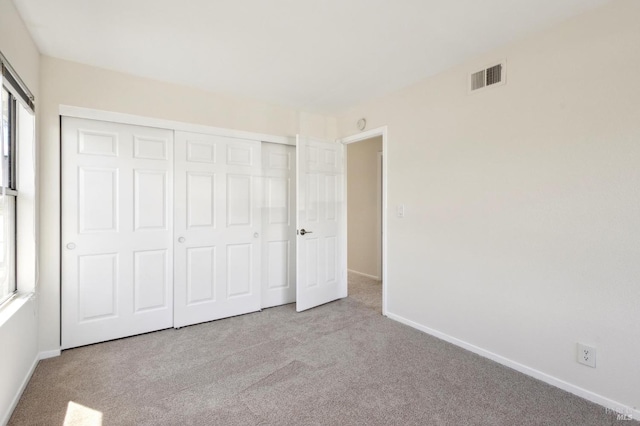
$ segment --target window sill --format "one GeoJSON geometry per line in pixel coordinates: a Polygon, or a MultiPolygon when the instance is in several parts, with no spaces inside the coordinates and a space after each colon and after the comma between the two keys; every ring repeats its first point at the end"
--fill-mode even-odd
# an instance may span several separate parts
{"type": "Polygon", "coordinates": [[[0,306],[0,328],[17,312],[30,300],[33,298],[34,294],[33,292],[29,292],[25,293],[17,292],[10,298],[4,302],[0,306]]]}

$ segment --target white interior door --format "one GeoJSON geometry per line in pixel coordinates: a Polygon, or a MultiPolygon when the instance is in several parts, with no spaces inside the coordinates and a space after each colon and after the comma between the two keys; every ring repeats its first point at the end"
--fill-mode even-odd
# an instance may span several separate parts
{"type": "Polygon", "coordinates": [[[64,349],[171,327],[173,323],[172,183],[173,132],[168,130],[64,117],[62,123],[62,344],[64,349]]]}
{"type": "Polygon", "coordinates": [[[260,310],[261,254],[261,142],[183,132],[175,133],[175,280],[175,304],[174,327],[180,327],[260,310]]]}
{"type": "Polygon", "coordinates": [[[344,168],[344,146],[340,143],[316,141],[297,136],[297,248],[296,265],[297,269],[296,310],[301,311],[347,296],[346,229],[346,208],[344,168]]]}
{"type": "Polygon", "coordinates": [[[296,150],[294,146],[270,143],[262,143],[264,199],[262,235],[262,304],[263,308],[296,302],[296,269],[295,264],[296,248],[296,207],[295,203],[296,183],[296,150]]]}

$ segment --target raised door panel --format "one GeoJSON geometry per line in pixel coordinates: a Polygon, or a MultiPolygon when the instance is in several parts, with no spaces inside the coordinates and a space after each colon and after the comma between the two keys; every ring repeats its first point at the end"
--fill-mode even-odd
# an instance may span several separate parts
{"type": "Polygon", "coordinates": [[[324,199],[322,204],[324,208],[324,220],[331,222],[336,222],[338,215],[338,202],[337,197],[338,185],[338,181],[337,176],[333,175],[324,175],[324,199]]]}
{"type": "Polygon", "coordinates": [[[201,136],[193,139],[190,138],[185,140],[187,153],[186,158],[187,162],[202,163],[209,163],[213,164],[216,163],[218,149],[220,144],[213,140],[208,140],[204,139],[204,141],[201,136]]]}
{"type": "Polygon", "coordinates": [[[338,162],[337,151],[336,149],[328,149],[323,149],[324,157],[324,164],[323,164],[325,171],[335,171],[338,166],[338,162]]]}
{"type": "Polygon", "coordinates": [[[186,172],[187,220],[187,228],[210,227],[215,228],[216,224],[216,173],[191,172],[186,172]]]}
{"type": "Polygon", "coordinates": [[[266,157],[266,166],[268,170],[273,171],[280,170],[287,171],[291,171],[292,169],[291,165],[293,160],[293,156],[291,152],[287,152],[288,147],[285,146],[281,152],[277,152],[273,150],[267,152],[266,157]]]}
{"type": "Polygon", "coordinates": [[[291,243],[288,239],[281,241],[269,241],[267,244],[267,249],[264,255],[267,268],[266,280],[266,285],[269,290],[289,288],[291,284],[290,277],[290,247],[291,243]]]}
{"type": "Polygon", "coordinates": [[[195,247],[187,249],[187,305],[190,305],[207,302],[215,302],[216,298],[216,246],[209,247],[195,247]]]}
{"type": "Polygon", "coordinates": [[[236,166],[246,166],[251,167],[255,165],[255,155],[256,147],[254,143],[249,144],[241,142],[231,142],[226,145],[227,151],[226,164],[236,166]]]}
{"type": "Polygon", "coordinates": [[[320,253],[319,242],[317,237],[310,237],[306,239],[305,245],[304,264],[305,267],[304,284],[307,288],[315,287],[319,285],[319,275],[320,253]]]}
{"type": "Polygon", "coordinates": [[[325,265],[324,284],[331,285],[336,283],[338,278],[337,274],[338,258],[338,239],[334,236],[329,236],[324,238],[324,257],[325,265]]]}
{"type": "Polygon", "coordinates": [[[134,158],[139,159],[164,160],[168,160],[169,140],[164,138],[152,138],[139,135],[134,135],[134,158]]]}
{"type": "Polygon", "coordinates": [[[78,189],[77,204],[79,208],[79,233],[102,232],[114,232],[118,230],[118,203],[119,199],[118,182],[118,169],[114,168],[102,168],[80,167],[78,170],[78,189]]]}
{"type": "Polygon", "coordinates": [[[135,230],[160,230],[167,229],[167,206],[168,202],[167,183],[167,171],[160,171],[134,170],[134,204],[135,230]]]}
{"type": "Polygon", "coordinates": [[[243,296],[251,295],[252,291],[253,257],[253,248],[252,244],[232,244],[227,246],[227,298],[235,298],[243,296]]]}
{"type": "Polygon", "coordinates": [[[286,177],[266,177],[266,199],[267,207],[266,211],[268,224],[273,225],[284,225],[288,226],[291,222],[291,211],[291,202],[290,178],[286,177]]]}
{"type": "Polygon", "coordinates": [[[318,222],[320,217],[319,208],[320,210],[320,176],[316,174],[308,174],[306,178],[307,190],[305,199],[306,201],[305,211],[307,223],[311,223],[318,222]]]}
{"type": "Polygon", "coordinates": [[[118,156],[118,133],[94,131],[83,129],[77,129],[78,139],[78,153],[86,155],[113,156],[118,156]]]}
{"type": "Polygon", "coordinates": [[[252,212],[254,208],[254,200],[252,192],[253,180],[252,176],[242,175],[227,174],[227,180],[226,197],[227,215],[227,227],[244,226],[252,226],[252,212]]]}
{"type": "Polygon", "coordinates": [[[309,146],[306,151],[307,155],[306,156],[307,166],[308,170],[312,171],[317,169],[320,165],[320,156],[319,149],[314,146],[309,146]]]}
{"type": "Polygon", "coordinates": [[[99,319],[112,318],[118,316],[118,253],[107,253],[103,254],[78,256],[78,269],[79,281],[78,292],[79,296],[78,301],[78,318],[79,322],[84,322],[99,319]]]}
{"type": "Polygon", "coordinates": [[[134,311],[137,313],[149,310],[158,309],[164,309],[168,308],[168,299],[167,294],[170,290],[169,286],[170,282],[168,276],[169,265],[168,263],[167,250],[151,250],[147,251],[138,251],[134,253],[134,311]]]}

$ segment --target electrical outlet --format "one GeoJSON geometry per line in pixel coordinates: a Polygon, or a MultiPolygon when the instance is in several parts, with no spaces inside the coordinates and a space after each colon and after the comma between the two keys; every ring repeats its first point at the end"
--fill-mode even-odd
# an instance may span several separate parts
{"type": "Polygon", "coordinates": [[[577,362],[588,366],[594,368],[596,367],[596,348],[592,347],[579,343],[577,345],[577,362]]]}

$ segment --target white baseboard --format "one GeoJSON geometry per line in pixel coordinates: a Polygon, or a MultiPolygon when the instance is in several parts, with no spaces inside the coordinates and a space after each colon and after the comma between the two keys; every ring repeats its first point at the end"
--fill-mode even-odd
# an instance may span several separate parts
{"type": "Polygon", "coordinates": [[[379,281],[380,281],[380,278],[377,276],[372,275],[364,273],[350,269],[348,269],[348,272],[359,275],[369,278],[379,281]]]}
{"type": "Polygon", "coordinates": [[[61,355],[61,350],[59,349],[57,350],[53,350],[40,352],[38,356],[38,360],[42,360],[59,356],[61,355]]]}
{"type": "Polygon", "coordinates": [[[50,351],[45,351],[38,353],[33,362],[28,372],[16,393],[8,410],[4,415],[4,418],[0,421],[0,425],[6,425],[9,421],[9,420],[30,380],[40,360],[60,356],[61,352],[60,350],[52,350],[50,351]]]}
{"type": "Polygon", "coordinates": [[[6,425],[9,421],[20,399],[36,368],[39,361],[39,356],[36,356],[28,372],[16,393],[7,411],[4,415],[4,417],[0,423],[2,425],[6,425]]]}
{"type": "Polygon", "coordinates": [[[634,419],[640,419],[640,409],[635,409],[613,400],[562,380],[540,371],[504,357],[464,341],[441,332],[422,325],[413,321],[387,311],[387,317],[445,341],[465,349],[503,365],[580,397],[609,409],[616,413],[630,416],[634,419]]]}

